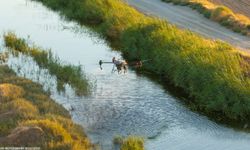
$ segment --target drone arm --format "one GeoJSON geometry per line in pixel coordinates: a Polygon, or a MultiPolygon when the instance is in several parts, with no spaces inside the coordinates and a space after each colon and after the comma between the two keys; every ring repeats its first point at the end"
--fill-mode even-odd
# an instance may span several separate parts
{"type": "Polygon", "coordinates": [[[102,69],[102,64],[106,63],[107,64],[112,64],[114,62],[105,62],[101,60],[99,62],[100,68],[102,71],[103,67],[102,69]]]}

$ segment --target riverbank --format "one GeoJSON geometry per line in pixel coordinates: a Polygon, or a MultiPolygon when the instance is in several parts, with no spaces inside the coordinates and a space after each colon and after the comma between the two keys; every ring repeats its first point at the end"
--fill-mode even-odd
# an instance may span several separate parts
{"type": "Polygon", "coordinates": [[[202,36],[209,39],[216,40],[220,40],[229,43],[234,46],[240,48],[240,50],[248,52],[250,48],[250,37],[242,35],[222,26],[218,23],[206,18],[199,13],[200,12],[195,11],[188,7],[178,6],[180,5],[174,5],[170,3],[163,2],[162,0],[152,0],[148,1],[142,0],[127,0],[126,2],[130,5],[144,14],[160,18],[164,20],[166,20],[170,23],[177,26],[179,28],[189,30],[202,36]]]}
{"type": "Polygon", "coordinates": [[[42,149],[54,149],[77,150],[82,149],[87,150],[91,150],[93,146],[88,138],[85,134],[83,128],[72,122],[69,112],[60,105],[53,101],[49,96],[49,94],[43,91],[42,86],[27,79],[19,77],[10,69],[6,66],[0,65],[0,104],[1,102],[0,111],[0,146],[10,147],[17,146],[39,147],[42,149]]]}
{"type": "MultiPolygon", "coordinates": [[[[28,118],[27,120],[21,119],[13,122],[13,129],[8,122],[0,124],[3,125],[2,132],[11,133],[8,135],[0,136],[0,146],[19,146],[26,145],[35,147],[40,147],[43,149],[54,149],[58,148],[63,149],[83,149],[83,147],[84,146],[74,146],[70,147],[65,144],[60,144],[60,147],[53,146],[54,142],[57,145],[52,136],[52,141],[45,141],[51,139],[47,139],[47,134],[54,134],[54,132],[63,132],[60,134],[67,134],[67,132],[62,129],[60,125],[63,124],[63,128],[67,127],[68,130],[73,130],[81,135],[87,136],[80,129],[84,130],[79,126],[74,124],[71,120],[69,113],[60,105],[56,103],[52,103],[61,109],[64,110],[67,115],[62,117],[60,113],[55,115],[52,113],[47,114],[47,113],[39,117],[40,113],[35,112],[38,106],[32,105],[27,102],[21,102],[17,101],[16,103],[21,104],[21,110],[17,112],[24,118],[28,118]],[[23,134],[32,137],[24,140],[20,140],[21,134],[23,134]],[[9,137],[16,136],[16,132],[22,132],[14,140],[9,137]],[[16,144],[14,142],[19,139],[21,142],[16,144]],[[25,112],[30,108],[31,114],[25,112]],[[28,117],[32,114],[35,114],[34,118],[28,117]],[[5,129],[4,126],[10,126],[10,129],[5,129]],[[36,131],[35,129],[41,129],[41,133],[36,131]],[[54,127],[52,129],[48,129],[50,125],[54,127]],[[33,137],[38,139],[32,140],[33,137]],[[56,121],[57,125],[52,121],[56,121]],[[43,127],[45,128],[43,131],[43,127]]],[[[71,81],[84,81],[79,83],[86,88],[80,88],[82,93],[89,93],[89,88],[91,88],[89,84],[89,80],[86,80],[86,76],[82,70],[79,70],[77,66],[71,65],[66,65],[66,63],[61,63],[61,61],[58,57],[55,61],[54,56],[50,50],[45,50],[35,45],[28,45],[26,39],[18,38],[14,33],[10,32],[4,35],[4,42],[10,53],[14,56],[18,57],[20,53],[32,57],[39,67],[43,68],[48,69],[50,74],[56,76],[58,83],[58,80],[64,84],[66,81],[70,85],[76,83],[71,81]],[[50,69],[54,68],[54,70],[50,69]]],[[[6,77],[10,77],[12,80],[12,76],[6,75],[4,73],[11,72],[18,80],[20,78],[15,76],[15,73],[6,66],[2,69],[0,65],[0,73],[3,72],[3,76],[0,78],[4,84],[0,84],[0,90],[3,91],[4,99],[2,108],[4,108],[3,115],[8,114],[6,106],[11,109],[12,105],[9,106],[8,101],[13,101],[22,96],[13,96],[16,98],[7,98],[11,96],[9,92],[15,92],[19,95],[24,95],[28,93],[38,94],[32,90],[28,88],[34,88],[28,84],[25,90],[23,88],[23,84],[18,85],[4,81],[6,80],[10,80],[6,77]],[[8,69],[10,71],[5,71],[8,69]]],[[[125,150],[135,149],[140,150],[144,150],[144,140],[139,137],[132,136],[127,138],[123,137],[121,138],[119,143],[115,143],[115,146],[120,149],[125,150]]],[[[6,62],[8,58],[7,51],[4,55],[0,55],[0,61],[6,62]]],[[[95,149],[100,146],[98,145],[91,145],[85,148],[84,149],[95,149]]],[[[77,143],[78,137],[76,140],[74,134],[71,142],[77,143]]],[[[36,101],[41,105],[40,99],[36,99],[36,97],[31,101],[36,101]]],[[[47,97],[46,98],[52,101],[53,100],[49,98],[49,94],[45,93],[47,97]]],[[[51,109],[57,112],[57,108],[45,108],[47,109],[51,109]]],[[[26,84],[29,80],[21,78],[23,80],[27,80],[26,84]]],[[[24,101],[29,98],[24,97],[24,101]]],[[[39,84],[38,87],[42,88],[39,84]]],[[[0,92],[0,98],[2,96],[0,92]]],[[[18,107],[16,104],[14,107],[18,107]]],[[[30,81],[33,85],[34,83],[30,81]]],[[[89,139],[86,137],[87,141],[89,139]]],[[[57,90],[61,91],[60,89],[57,90]]]]}
{"type": "Polygon", "coordinates": [[[21,53],[23,54],[31,57],[35,60],[39,67],[46,69],[51,73],[49,74],[56,76],[57,80],[57,89],[60,91],[65,91],[65,85],[68,84],[74,89],[76,95],[81,96],[90,96],[94,86],[89,83],[91,83],[87,77],[86,77],[85,73],[80,65],[77,66],[69,64],[64,63],[56,56],[49,50],[42,49],[35,45],[28,45],[27,39],[19,38],[13,33],[11,32],[4,34],[4,40],[5,46],[9,48],[10,52],[14,54],[15,56],[15,53],[21,53]]]}
{"type": "Polygon", "coordinates": [[[235,32],[240,33],[243,35],[250,36],[250,19],[242,14],[237,14],[233,11],[227,7],[223,5],[218,5],[210,1],[205,0],[201,1],[187,0],[161,0],[168,3],[170,2],[176,5],[187,6],[191,7],[191,8],[196,10],[207,18],[219,23],[224,26],[234,31],[235,32]]]}
{"type": "Polygon", "coordinates": [[[191,32],[178,29],[164,21],[154,18],[145,16],[121,1],[111,1],[109,0],[104,2],[100,0],[88,1],[90,0],[83,1],[79,0],[69,1],[53,1],[53,3],[47,0],[40,0],[47,6],[58,11],[67,18],[75,20],[82,24],[86,24],[90,26],[110,41],[113,46],[123,52],[124,56],[130,60],[139,59],[153,59],[150,63],[144,65],[144,68],[162,76],[169,79],[174,85],[183,89],[190,96],[190,100],[196,108],[194,108],[207,114],[219,114],[230,120],[244,125],[249,123],[250,109],[250,95],[249,56],[241,52],[235,48],[223,42],[207,40],[191,32]]]}

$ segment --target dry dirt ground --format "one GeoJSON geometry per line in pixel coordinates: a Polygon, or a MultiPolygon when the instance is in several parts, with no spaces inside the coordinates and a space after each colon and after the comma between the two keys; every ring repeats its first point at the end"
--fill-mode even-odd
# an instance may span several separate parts
{"type": "Polygon", "coordinates": [[[242,14],[250,18],[250,0],[208,0],[216,4],[223,5],[227,6],[228,7],[234,11],[234,12],[242,14]]]}

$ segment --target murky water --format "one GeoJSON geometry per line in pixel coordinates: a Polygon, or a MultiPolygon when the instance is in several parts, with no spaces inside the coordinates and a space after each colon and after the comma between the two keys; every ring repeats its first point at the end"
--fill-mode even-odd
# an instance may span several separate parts
{"type": "Polygon", "coordinates": [[[146,149],[151,150],[246,150],[250,149],[250,134],[236,131],[222,126],[210,121],[205,117],[190,111],[160,85],[143,76],[137,74],[133,71],[129,70],[128,74],[118,75],[110,72],[113,66],[109,65],[104,65],[104,70],[100,70],[97,61],[101,59],[109,61],[113,56],[120,57],[119,53],[112,51],[105,42],[85,28],[81,27],[74,23],[65,21],[56,14],[47,9],[38,3],[24,0],[0,0],[0,28],[1,34],[7,31],[14,31],[18,36],[25,37],[30,37],[36,44],[45,48],[51,48],[63,61],[78,65],[79,64],[83,65],[87,74],[97,85],[95,93],[90,97],[80,98],[74,95],[69,86],[65,94],[60,94],[56,92],[55,81],[46,70],[40,70],[32,61],[32,59],[22,56],[19,58],[11,58],[8,63],[20,76],[24,76],[38,82],[42,83],[45,89],[52,91],[52,97],[67,108],[75,108],[71,113],[73,119],[84,127],[89,136],[95,143],[99,143],[103,149],[112,149],[112,140],[115,135],[138,135],[146,137],[146,149]]]}

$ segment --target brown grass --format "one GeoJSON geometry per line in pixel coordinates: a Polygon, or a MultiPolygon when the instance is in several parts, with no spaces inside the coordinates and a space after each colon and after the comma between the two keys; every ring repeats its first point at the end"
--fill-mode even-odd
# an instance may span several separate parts
{"type": "Polygon", "coordinates": [[[20,87],[12,84],[8,84],[8,83],[6,84],[1,84],[0,87],[0,101],[11,99],[15,99],[18,98],[23,97],[24,93],[24,90],[20,87]]]}
{"type": "Polygon", "coordinates": [[[250,0],[208,0],[211,2],[217,5],[223,5],[229,8],[238,14],[241,14],[249,18],[250,18],[250,0]]]}
{"type": "MultiPolygon", "coordinates": [[[[205,16],[205,17],[210,18],[210,19],[220,23],[222,25],[233,30],[234,32],[238,32],[244,35],[250,36],[250,18],[249,18],[243,14],[240,14],[231,9],[227,7],[229,5],[219,5],[217,4],[219,3],[212,3],[215,1],[213,0],[163,0],[161,1],[169,2],[173,2],[174,4],[183,5],[187,5],[196,10],[205,16]]],[[[227,0],[215,0],[216,1],[224,1],[220,3],[219,4],[224,4],[227,0]]],[[[245,7],[249,7],[249,11],[250,9],[250,5],[245,7]]]]}
{"type": "Polygon", "coordinates": [[[57,149],[64,150],[89,150],[93,147],[86,135],[81,127],[73,123],[68,112],[60,105],[56,103],[51,99],[47,93],[43,91],[42,86],[31,81],[23,78],[17,77],[13,71],[6,66],[0,66],[0,128],[0,146],[37,146],[47,150],[57,149]]]}

